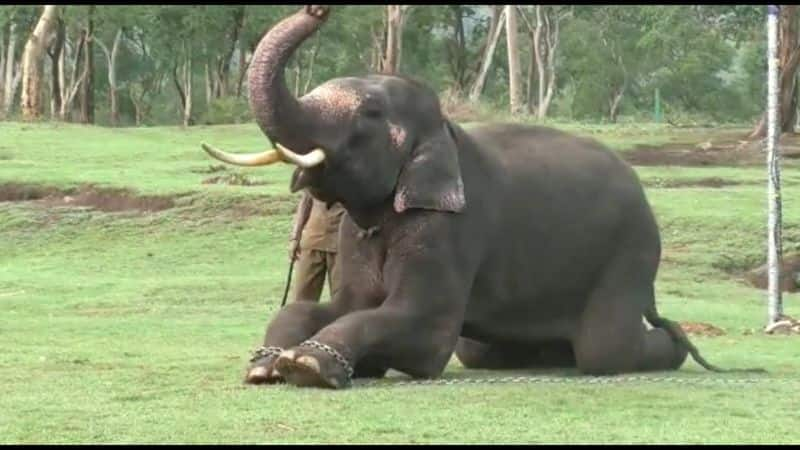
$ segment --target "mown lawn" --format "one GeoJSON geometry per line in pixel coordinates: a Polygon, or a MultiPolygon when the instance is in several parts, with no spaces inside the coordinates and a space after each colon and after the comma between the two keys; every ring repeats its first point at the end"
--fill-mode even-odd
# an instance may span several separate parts
{"type": "MultiPolygon", "coordinates": [[[[607,385],[511,384],[356,388],[337,392],[289,387],[245,387],[240,382],[250,351],[260,343],[264,325],[279,307],[287,268],[287,238],[296,196],[288,193],[289,167],[211,171],[215,165],[198,146],[203,141],[233,151],[260,151],[266,142],[254,125],[177,128],[112,129],[72,125],[0,123],[0,188],[11,183],[34,183],[73,191],[83,184],[132,189],[140,194],[174,197],[174,207],[151,213],[136,211],[104,212],[88,207],[47,206],[41,202],[0,202],[0,426],[0,441],[7,443],[143,443],[176,442],[205,443],[267,442],[354,443],[358,442],[621,443],[638,442],[746,443],[799,442],[800,337],[762,335],[766,314],[765,293],[739,282],[730,272],[762,263],[765,251],[765,172],[761,167],[733,168],[638,167],[662,229],[664,259],[656,285],[661,314],[674,320],[709,323],[725,331],[721,337],[692,337],[707,359],[722,367],[767,367],[768,380],[745,385],[700,385],[658,382],[607,385]],[[663,187],[667,180],[697,181],[713,176],[741,183],[722,187],[663,187]],[[260,185],[203,184],[210,177],[234,175],[260,185]]],[[[565,127],[593,136],[621,151],[642,143],[695,142],[716,130],[673,130],[663,127],[565,127]]],[[[800,202],[800,170],[788,163],[784,173],[785,251],[800,250],[800,202]]],[[[674,376],[722,378],[733,376],[707,373],[691,360],[674,376]]],[[[786,312],[797,316],[798,294],[785,296],[786,312]]],[[[455,358],[448,369],[450,377],[463,371],[455,358]]]]}

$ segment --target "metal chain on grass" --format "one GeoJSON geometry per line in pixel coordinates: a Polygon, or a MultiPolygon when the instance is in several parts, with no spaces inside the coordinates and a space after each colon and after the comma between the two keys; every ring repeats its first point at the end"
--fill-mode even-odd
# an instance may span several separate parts
{"type": "Polygon", "coordinates": [[[638,375],[616,376],[591,376],[565,377],[528,375],[524,376],[489,377],[485,378],[476,377],[445,379],[423,379],[393,382],[385,380],[373,380],[362,382],[354,381],[354,387],[391,387],[441,385],[447,386],[454,385],[503,384],[507,383],[518,384],[524,383],[539,384],[594,385],[605,385],[641,382],[646,383],[672,383],[688,385],[692,384],[703,385],[742,385],[755,384],[760,382],[777,383],[800,383],[800,379],[774,378],[765,377],[757,378],[727,378],[705,377],[658,376],[638,375]]]}

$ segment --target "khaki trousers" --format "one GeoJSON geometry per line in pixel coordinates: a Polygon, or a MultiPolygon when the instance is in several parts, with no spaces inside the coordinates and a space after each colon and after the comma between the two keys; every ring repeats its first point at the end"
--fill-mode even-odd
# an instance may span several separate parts
{"type": "Polygon", "coordinates": [[[294,301],[308,301],[319,302],[323,289],[326,276],[327,276],[329,290],[331,297],[338,290],[339,282],[339,267],[336,261],[336,253],[322,251],[321,250],[301,250],[298,256],[296,271],[293,282],[294,283],[293,294],[294,301]]]}

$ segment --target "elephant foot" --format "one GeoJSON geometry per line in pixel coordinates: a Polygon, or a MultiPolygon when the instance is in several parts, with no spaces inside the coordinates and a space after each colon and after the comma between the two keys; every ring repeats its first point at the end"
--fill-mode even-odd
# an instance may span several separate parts
{"type": "Polygon", "coordinates": [[[314,345],[304,345],[282,352],[275,362],[275,367],[287,383],[300,387],[312,387],[334,389],[345,388],[349,386],[352,372],[346,362],[342,364],[333,354],[339,355],[334,350],[321,344],[314,345]],[[327,351],[322,348],[333,350],[332,352],[327,351]]]}
{"type": "Polygon", "coordinates": [[[255,353],[247,370],[244,381],[247,384],[272,384],[281,383],[285,381],[280,372],[274,365],[282,349],[275,347],[261,347],[255,353]]]}

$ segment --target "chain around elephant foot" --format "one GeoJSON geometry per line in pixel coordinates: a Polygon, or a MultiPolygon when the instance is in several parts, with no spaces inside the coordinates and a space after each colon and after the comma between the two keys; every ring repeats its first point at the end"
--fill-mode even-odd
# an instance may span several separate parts
{"type": "Polygon", "coordinates": [[[270,384],[281,383],[285,381],[275,366],[276,360],[283,350],[282,348],[272,346],[268,347],[262,346],[256,350],[251,358],[245,377],[244,382],[248,384],[270,384]]]}
{"type": "Polygon", "coordinates": [[[353,367],[345,357],[332,347],[313,340],[302,342],[299,346],[282,352],[275,362],[275,366],[288,383],[301,387],[313,387],[337,389],[345,388],[350,386],[354,371],[353,367]]]}

